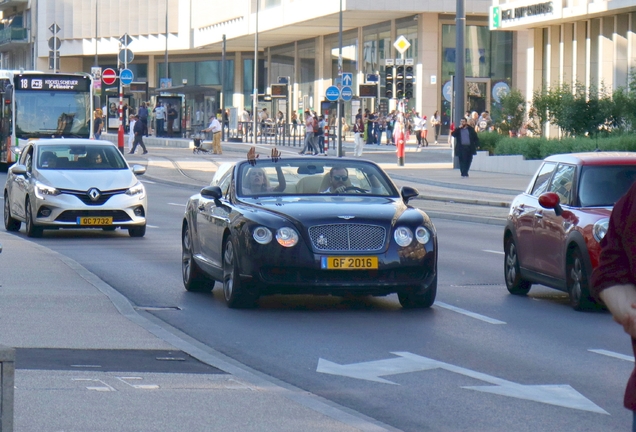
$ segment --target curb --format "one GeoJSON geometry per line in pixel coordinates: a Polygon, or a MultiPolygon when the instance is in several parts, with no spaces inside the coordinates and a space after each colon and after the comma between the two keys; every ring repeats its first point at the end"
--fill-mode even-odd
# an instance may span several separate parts
{"type": "Polygon", "coordinates": [[[510,202],[498,201],[489,201],[485,200],[473,199],[454,198],[443,196],[436,196],[424,195],[420,194],[416,199],[434,201],[438,201],[452,203],[457,203],[486,206],[506,208],[510,208],[510,202]]]}

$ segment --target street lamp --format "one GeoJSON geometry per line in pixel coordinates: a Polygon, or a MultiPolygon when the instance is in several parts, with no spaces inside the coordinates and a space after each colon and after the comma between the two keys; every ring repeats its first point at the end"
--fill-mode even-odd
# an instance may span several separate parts
{"type": "Polygon", "coordinates": [[[257,142],[257,110],[258,88],[258,22],[259,6],[260,0],[256,0],[256,12],[255,35],[254,60],[253,69],[254,67],[253,99],[253,142],[255,146],[257,142]]]}

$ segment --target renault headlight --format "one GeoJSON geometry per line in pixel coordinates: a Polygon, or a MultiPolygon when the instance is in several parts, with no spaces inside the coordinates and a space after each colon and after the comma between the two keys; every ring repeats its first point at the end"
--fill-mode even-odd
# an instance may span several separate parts
{"type": "Polygon", "coordinates": [[[604,218],[599,220],[594,224],[593,229],[593,235],[597,242],[599,242],[603,239],[607,232],[609,223],[609,218],[604,218]]]}
{"type": "Polygon", "coordinates": [[[420,244],[424,244],[428,243],[431,237],[430,233],[429,232],[425,227],[421,226],[417,228],[415,232],[415,236],[417,240],[420,244]]]}
{"type": "Polygon", "coordinates": [[[410,245],[413,239],[413,233],[409,228],[405,227],[398,227],[394,233],[394,238],[396,242],[399,246],[404,247],[410,245]]]}
{"type": "Polygon", "coordinates": [[[261,226],[254,228],[253,235],[253,237],[256,242],[260,244],[266,244],[270,243],[273,237],[272,233],[268,228],[261,226]]]}
{"type": "Polygon", "coordinates": [[[126,191],[126,195],[133,196],[139,196],[140,200],[144,198],[145,196],[145,189],[142,183],[138,182],[137,184],[130,188],[126,191]]]}
{"type": "Polygon", "coordinates": [[[278,229],[276,234],[276,238],[279,244],[285,247],[293,247],[298,243],[299,237],[298,233],[292,228],[288,227],[285,227],[278,229]]]}
{"type": "Polygon", "coordinates": [[[56,196],[60,194],[59,190],[53,187],[49,186],[37,181],[35,184],[34,190],[35,194],[38,199],[44,199],[48,196],[56,196]]]}

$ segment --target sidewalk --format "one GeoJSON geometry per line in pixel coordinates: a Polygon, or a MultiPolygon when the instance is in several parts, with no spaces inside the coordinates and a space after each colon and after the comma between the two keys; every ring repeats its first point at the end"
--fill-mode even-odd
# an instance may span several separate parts
{"type": "Polygon", "coordinates": [[[76,262],[37,244],[2,230],[0,234],[2,273],[0,277],[0,344],[16,348],[14,415],[14,431],[263,431],[384,431],[393,429],[313,395],[251,370],[218,353],[159,321],[141,308],[136,309],[119,293],[76,262]],[[25,256],[32,263],[37,263],[37,272],[25,268],[25,256]]]}

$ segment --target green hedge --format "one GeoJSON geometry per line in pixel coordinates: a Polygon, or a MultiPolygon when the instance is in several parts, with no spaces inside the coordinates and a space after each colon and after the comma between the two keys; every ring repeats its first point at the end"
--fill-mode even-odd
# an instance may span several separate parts
{"type": "MultiPolygon", "coordinates": [[[[575,138],[553,139],[524,137],[522,138],[513,138],[500,136],[500,140],[495,140],[488,136],[486,140],[489,146],[491,142],[495,142],[494,152],[489,149],[491,154],[500,155],[523,155],[525,159],[535,160],[539,160],[551,155],[557,154],[594,151],[597,149],[603,151],[636,151],[636,135],[632,134],[626,134],[618,136],[606,137],[596,139],[587,137],[575,138]]],[[[492,135],[490,134],[479,134],[481,144],[482,135],[492,135]]],[[[485,149],[482,144],[482,149],[485,149]]]]}
{"type": "Polygon", "coordinates": [[[489,151],[489,155],[494,155],[497,144],[500,140],[504,138],[504,136],[499,134],[495,132],[479,132],[478,134],[480,150],[489,151]]]}

